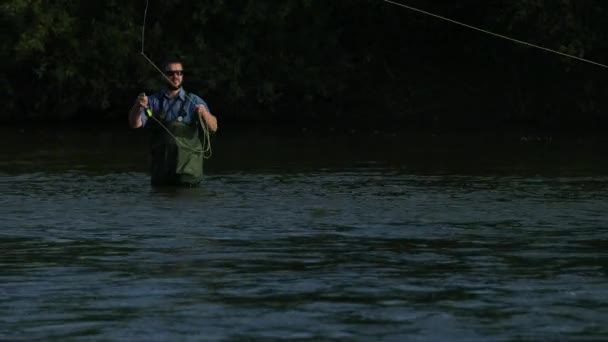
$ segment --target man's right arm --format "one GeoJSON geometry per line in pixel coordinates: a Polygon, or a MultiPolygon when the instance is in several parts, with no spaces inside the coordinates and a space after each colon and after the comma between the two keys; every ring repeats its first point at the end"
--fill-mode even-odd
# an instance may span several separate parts
{"type": "Polygon", "coordinates": [[[129,113],[129,123],[132,128],[139,128],[143,126],[142,117],[142,108],[146,108],[148,104],[148,97],[142,94],[138,96],[134,104],[129,113]]]}
{"type": "Polygon", "coordinates": [[[142,125],[141,112],[141,108],[139,104],[140,103],[135,103],[131,109],[129,113],[129,123],[132,129],[133,128],[140,128],[142,125]]]}

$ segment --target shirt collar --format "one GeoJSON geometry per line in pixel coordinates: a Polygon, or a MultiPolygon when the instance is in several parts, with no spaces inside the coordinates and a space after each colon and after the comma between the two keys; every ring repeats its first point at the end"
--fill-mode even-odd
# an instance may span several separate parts
{"type": "MultiPolygon", "coordinates": [[[[179,91],[177,96],[180,100],[184,101],[185,99],[186,92],[185,91],[183,88],[182,86],[179,91]]],[[[163,88],[163,92],[162,92],[164,97],[168,99],[169,99],[168,93],[168,89],[167,88],[163,88]]]]}

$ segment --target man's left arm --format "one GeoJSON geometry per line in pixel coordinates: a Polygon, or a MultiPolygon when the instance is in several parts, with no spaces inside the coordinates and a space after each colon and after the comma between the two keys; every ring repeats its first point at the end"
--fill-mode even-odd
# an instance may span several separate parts
{"type": "Polygon", "coordinates": [[[201,99],[199,103],[199,101],[196,102],[198,102],[195,107],[198,114],[204,121],[207,126],[211,131],[212,132],[216,132],[218,128],[217,119],[214,115],[213,116],[205,104],[201,99]]]}

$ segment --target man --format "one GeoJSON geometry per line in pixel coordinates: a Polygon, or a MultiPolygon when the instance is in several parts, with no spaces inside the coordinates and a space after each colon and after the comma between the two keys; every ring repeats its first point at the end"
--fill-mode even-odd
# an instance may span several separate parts
{"type": "Polygon", "coordinates": [[[144,94],[139,95],[129,113],[129,123],[132,128],[148,127],[151,131],[151,184],[156,185],[179,185],[194,186],[202,180],[204,155],[205,129],[209,134],[214,132],[218,129],[216,117],[211,114],[205,102],[195,94],[187,93],[182,87],[184,72],[183,64],[178,60],[170,60],[163,65],[164,69],[166,87],[158,93],[148,97],[144,94]]]}

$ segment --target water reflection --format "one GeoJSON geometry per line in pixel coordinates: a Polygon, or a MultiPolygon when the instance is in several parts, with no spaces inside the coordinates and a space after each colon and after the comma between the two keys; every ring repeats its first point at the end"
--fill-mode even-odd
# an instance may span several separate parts
{"type": "MultiPolygon", "coordinates": [[[[370,151],[358,151],[293,139],[278,148],[262,143],[258,154],[233,154],[240,141],[217,142],[216,154],[200,188],[151,188],[145,169],[145,138],[136,143],[121,135],[100,145],[88,160],[74,143],[61,153],[48,146],[42,154],[34,145],[1,158],[2,220],[0,235],[0,340],[68,339],[141,340],[327,340],[331,341],[370,340],[400,341],[405,340],[493,341],[516,340],[604,340],[608,335],[608,286],[607,277],[608,178],[594,158],[580,158],[576,167],[562,165],[555,171],[555,159],[506,167],[501,162],[484,160],[464,167],[467,160],[443,161],[440,170],[425,168],[439,164],[435,158],[394,159],[390,152],[373,155],[374,143],[369,142],[370,151]],[[278,160],[257,159],[253,166],[239,167],[272,150],[278,160]],[[286,151],[292,146],[310,146],[294,156],[286,151]],[[326,149],[319,159],[312,158],[313,150],[326,149]]],[[[255,150],[247,139],[239,144],[255,150]]]]}
{"type": "MultiPolygon", "coordinates": [[[[292,173],[366,167],[420,174],[505,175],[585,175],[606,174],[608,163],[604,157],[608,141],[599,137],[583,139],[579,137],[555,136],[550,143],[522,143],[519,135],[512,132],[503,135],[480,132],[465,132],[453,134],[435,134],[410,130],[401,132],[390,131],[352,134],[348,132],[336,133],[309,130],[301,131],[282,128],[227,127],[213,138],[213,156],[205,168],[208,173],[229,172],[264,172],[272,170],[282,173],[292,173]]],[[[11,173],[59,172],[72,171],[99,173],[146,171],[148,154],[146,130],[132,130],[123,125],[115,126],[91,125],[87,126],[2,126],[0,131],[5,142],[0,148],[0,171],[11,173]]]]}

